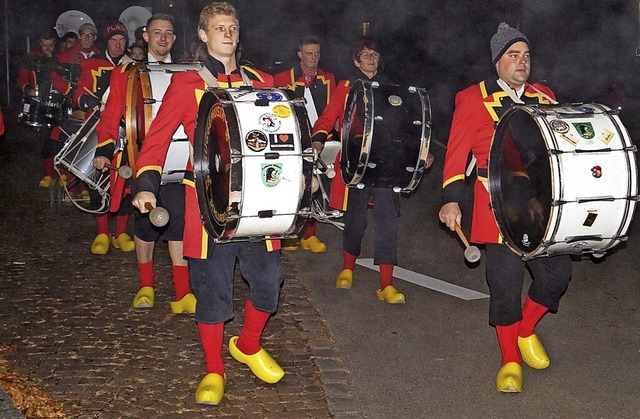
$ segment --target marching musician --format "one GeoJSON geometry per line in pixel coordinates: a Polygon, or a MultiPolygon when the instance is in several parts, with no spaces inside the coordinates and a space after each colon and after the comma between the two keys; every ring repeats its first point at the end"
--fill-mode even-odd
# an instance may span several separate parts
{"type": "MultiPolygon", "coordinates": [[[[132,62],[131,58],[125,54],[128,40],[128,31],[125,25],[116,21],[107,25],[104,30],[104,37],[107,47],[105,52],[82,61],[81,66],[82,70],[73,97],[74,102],[81,110],[86,111],[85,120],[101,105],[103,96],[107,90],[111,73],[114,67],[127,62],[132,62]]],[[[111,238],[109,226],[109,212],[96,216],[97,228],[97,233],[91,245],[91,253],[101,255],[108,253],[110,245],[125,252],[133,251],[135,247],[133,239],[126,233],[126,229],[130,210],[130,201],[121,204],[116,215],[115,237],[111,238]]],[[[98,191],[92,189],[89,191],[91,210],[98,210],[101,205],[101,197],[98,191]]],[[[81,45],[84,38],[81,36],[81,45]]]]}
{"type": "MultiPolygon", "coordinates": [[[[184,256],[189,258],[191,286],[197,300],[195,316],[206,361],[206,374],[197,387],[195,395],[196,403],[219,405],[223,397],[226,380],[222,351],[225,322],[233,318],[233,297],[234,267],[237,258],[243,276],[250,286],[249,297],[245,305],[245,320],[239,337],[233,336],[229,341],[229,350],[232,357],[249,367],[255,376],[266,383],[277,383],[285,374],[278,364],[260,345],[263,330],[271,314],[276,311],[283,278],[280,262],[279,241],[268,240],[261,242],[246,241],[217,244],[207,235],[201,220],[196,195],[192,163],[188,162],[185,184],[185,213],[184,256]]],[[[202,70],[174,74],[157,115],[150,127],[137,161],[136,193],[132,203],[143,213],[149,212],[144,204],[156,205],[161,172],[171,138],[177,127],[182,124],[193,147],[194,129],[199,100],[208,86],[224,88],[251,85],[258,87],[273,87],[273,76],[247,66],[240,66],[237,61],[236,52],[239,39],[239,25],[235,8],[227,2],[214,2],[204,7],[199,18],[198,35],[206,45],[207,53],[202,70]]]]}
{"type": "Polygon", "coordinates": [[[536,325],[548,311],[557,312],[560,299],[568,287],[572,269],[570,257],[566,255],[539,258],[524,262],[504,244],[491,210],[488,189],[488,162],[490,147],[496,124],[502,114],[516,103],[547,104],[555,100],[554,93],[545,85],[527,83],[531,64],[530,43],[524,34],[502,21],[490,42],[492,59],[497,75],[458,92],[455,101],[455,109],[448,142],[443,175],[443,204],[439,213],[440,220],[452,231],[461,223],[462,214],[458,203],[462,200],[467,159],[470,151],[477,160],[477,177],[474,187],[471,241],[486,245],[486,277],[490,291],[489,323],[495,327],[502,356],[502,365],[496,377],[496,387],[499,392],[520,392],[522,388],[522,360],[533,369],[545,369],[551,363],[535,330],[536,325]],[[533,279],[523,306],[521,299],[525,266],[529,268],[533,279]]]}
{"type": "MultiPolygon", "coordinates": [[[[343,250],[343,267],[336,279],[336,288],[348,289],[352,287],[356,260],[361,251],[362,239],[367,226],[367,210],[369,203],[373,203],[374,231],[374,263],[380,267],[380,287],[376,292],[377,298],[390,304],[405,303],[405,296],[393,286],[393,271],[398,259],[397,244],[398,218],[400,214],[400,204],[399,195],[390,188],[377,187],[351,188],[347,189],[340,175],[336,175],[331,188],[329,206],[344,211],[343,250]]],[[[359,79],[379,82],[381,84],[390,84],[389,80],[379,69],[381,58],[377,45],[371,40],[361,40],[355,44],[352,50],[352,59],[356,69],[350,78],[340,82],[330,102],[314,125],[312,139],[314,148],[320,151],[336,122],[342,127],[345,108],[352,82],[359,79]]]]}
{"type": "MultiPolygon", "coordinates": [[[[47,31],[39,35],[38,40],[39,49],[28,53],[23,60],[23,64],[20,69],[17,80],[18,87],[23,94],[28,97],[34,97],[38,94],[43,94],[52,88],[52,78],[55,62],[54,50],[58,37],[54,31],[47,31]]],[[[51,138],[52,130],[43,127],[39,129],[37,134],[41,142],[41,157],[45,175],[39,182],[39,187],[46,188],[50,187],[53,183],[54,179],[54,157],[62,148],[63,144],[51,138]]]]}
{"type": "MultiPolygon", "coordinates": [[[[275,75],[274,80],[275,86],[293,90],[298,96],[306,99],[306,106],[310,124],[313,125],[329,102],[336,86],[334,74],[319,68],[320,54],[320,39],[313,35],[302,38],[298,44],[297,54],[300,64],[275,75]]],[[[300,243],[303,249],[318,253],[326,252],[326,245],[316,237],[316,221],[313,217],[309,219],[303,238],[300,243]]],[[[291,244],[282,248],[286,250],[296,250],[297,244],[291,244]]]]}
{"type": "MultiPolygon", "coordinates": [[[[133,307],[139,309],[153,308],[155,301],[153,256],[156,240],[167,240],[171,260],[175,298],[171,303],[172,313],[195,313],[196,297],[191,293],[187,261],[183,256],[183,247],[182,238],[184,227],[184,185],[177,183],[170,183],[159,187],[157,204],[167,210],[171,221],[166,228],[159,229],[152,224],[147,214],[134,213],[134,239],[140,287],[133,300],[133,307]]],[[[119,127],[125,116],[128,77],[131,69],[130,63],[114,68],[110,80],[110,92],[96,129],[98,137],[98,143],[93,164],[98,170],[107,171],[106,164],[111,162],[116,168],[129,163],[126,148],[122,151],[117,150],[119,127]]],[[[145,35],[149,49],[148,56],[149,62],[171,62],[171,48],[176,38],[172,15],[159,13],[151,16],[147,22],[145,35]]],[[[111,209],[112,213],[119,210],[123,202],[123,197],[131,194],[130,181],[119,176],[117,171],[110,171],[111,209]]]]}

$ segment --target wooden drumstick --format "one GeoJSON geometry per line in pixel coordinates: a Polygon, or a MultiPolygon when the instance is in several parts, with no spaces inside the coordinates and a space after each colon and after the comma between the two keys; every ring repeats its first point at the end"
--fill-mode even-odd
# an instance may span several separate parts
{"type": "Polygon", "coordinates": [[[466,238],[464,233],[459,225],[456,221],[455,228],[456,232],[463,243],[465,247],[464,256],[467,261],[471,263],[475,263],[480,259],[481,255],[480,250],[475,246],[471,246],[466,238]]]}
{"type": "Polygon", "coordinates": [[[150,220],[153,225],[157,227],[162,227],[166,225],[169,221],[169,215],[166,209],[159,207],[155,207],[149,202],[145,202],[144,206],[150,212],[149,214],[150,220]]]}
{"type": "Polygon", "coordinates": [[[119,176],[123,178],[124,179],[130,179],[133,173],[131,168],[127,166],[123,166],[117,167],[109,163],[105,163],[105,165],[104,166],[111,170],[117,171],[119,176]]]}
{"type": "Polygon", "coordinates": [[[323,161],[319,155],[318,154],[317,161],[317,162],[326,176],[330,179],[334,178],[336,173],[334,169],[327,166],[325,162],[323,161]]]}

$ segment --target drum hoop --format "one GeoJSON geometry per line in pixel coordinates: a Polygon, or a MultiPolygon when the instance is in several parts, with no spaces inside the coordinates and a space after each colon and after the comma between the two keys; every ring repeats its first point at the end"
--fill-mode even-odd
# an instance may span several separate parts
{"type": "Polygon", "coordinates": [[[341,162],[342,175],[344,180],[348,180],[347,186],[356,186],[364,176],[368,162],[373,134],[373,119],[370,114],[374,113],[374,100],[371,91],[371,83],[360,79],[355,81],[352,87],[347,100],[347,105],[343,119],[343,125],[341,134],[343,139],[342,145],[341,162]],[[343,140],[349,137],[352,121],[352,113],[359,89],[361,89],[363,96],[363,100],[365,107],[364,111],[363,134],[358,164],[353,173],[349,173],[348,162],[348,141],[343,140]]]}
{"type": "Polygon", "coordinates": [[[139,65],[135,64],[131,66],[128,74],[126,100],[125,101],[125,134],[129,164],[132,170],[134,179],[136,176],[136,162],[138,154],[137,139],[138,141],[137,128],[137,92],[139,80],[137,76],[139,73],[139,65]]]}

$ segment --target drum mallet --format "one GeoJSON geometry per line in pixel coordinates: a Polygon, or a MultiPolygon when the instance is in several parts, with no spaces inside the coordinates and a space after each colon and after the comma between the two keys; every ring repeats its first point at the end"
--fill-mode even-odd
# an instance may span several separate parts
{"type": "Polygon", "coordinates": [[[322,172],[330,179],[334,178],[336,173],[333,167],[328,167],[325,163],[320,157],[318,154],[317,159],[317,161],[320,167],[322,172]]]}
{"type": "Polygon", "coordinates": [[[465,247],[464,256],[467,261],[471,263],[475,263],[480,259],[481,255],[480,250],[475,246],[471,246],[465,236],[459,224],[456,221],[455,226],[456,232],[463,243],[465,247]]]}
{"type": "Polygon", "coordinates": [[[128,166],[123,166],[117,167],[109,163],[105,163],[105,165],[104,166],[111,170],[117,171],[119,176],[123,178],[123,179],[127,179],[131,178],[133,173],[131,168],[128,166]]]}
{"type": "Polygon", "coordinates": [[[155,207],[149,202],[145,202],[144,206],[149,212],[150,221],[154,226],[159,227],[164,227],[169,221],[169,215],[166,209],[159,207],[155,207]]]}

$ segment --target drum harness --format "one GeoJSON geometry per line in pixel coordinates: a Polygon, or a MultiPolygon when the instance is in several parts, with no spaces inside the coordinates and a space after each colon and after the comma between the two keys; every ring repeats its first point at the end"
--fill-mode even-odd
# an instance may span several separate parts
{"type": "MultiPolygon", "coordinates": [[[[218,82],[216,78],[206,66],[202,66],[202,68],[197,71],[200,76],[204,80],[208,87],[220,87],[218,82]]],[[[241,75],[244,85],[251,86],[253,85],[251,80],[246,74],[242,67],[239,67],[239,71],[241,75]]]]}
{"type": "MultiPolygon", "coordinates": [[[[520,105],[525,103],[505,81],[498,77],[497,83],[502,89],[509,97],[514,103],[520,105]]],[[[531,84],[529,84],[530,87],[544,98],[554,105],[559,103],[548,95],[541,91],[531,84]]],[[[465,173],[469,177],[476,164],[476,158],[473,154],[465,173]]],[[[480,180],[485,188],[489,193],[488,177],[488,173],[484,173],[485,180],[480,180]]],[[[482,176],[481,175],[478,168],[478,177],[482,176]]]]}

